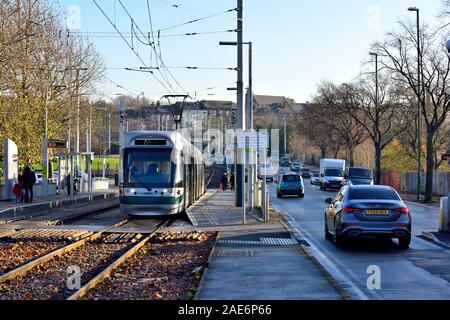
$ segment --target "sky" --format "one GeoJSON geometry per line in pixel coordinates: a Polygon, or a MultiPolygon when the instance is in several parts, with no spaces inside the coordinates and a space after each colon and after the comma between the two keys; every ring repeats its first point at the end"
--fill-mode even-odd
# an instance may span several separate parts
{"type": "MultiPolygon", "coordinates": [[[[140,44],[136,37],[131,37],[131,20],[118,0],[96,0],[100,7],[139,55],[143,62],[133,52],[92,0],[60,0],[61,10],[67,10],[67,24],[70,29],[89,37],[105,62],[107,79],[98,85],[103,97],[113,97],[120,93],[138,96],[142,91],[146,97],[155,100],[172,90],[180,94],[188,92],[193,98],[213,100],[236,100],[235,92],[227,91],[227,87],[235,87],[237,72],[225,68],[237,68],[236,47],[219,46],[219,41],[236,41],[236,32],[214,33],[236,29],[236,11],[224,12],[237,7],[236,0],[149,0],[152,25],[150,22],[146,0],[121,0],[137,27],[147,35],[153,26],[157,51],[161,50],[161,57],[173,76],[167,75],[171,84],[164,81],[162,85],[148,72],[125,71],[125,67],[136,68],[156,65],[155,54],[148,45],[140,44]],[[162,29],[211,15],[220,14],[207,19],[166,30],[162,29]],[[183,33],[214,32],[195,36],[177,36],[183,33]],[[189,70],[184,67],[218,68],[214,69],[189,70]],[[157,30],[162,30],[158,41],[157,30]]],[[[255,95],[279,95],[292,98],[299,102],[310,101],[314,95],[318,84],[325,79],[340,83],[349,82],[358,75],[364,62],[370,61],[369,51],[371,43],[382,40],[387,32],[394,30],[399,20],[405,18],[415,18],[415,14],[406,10],[413,5],[420,8],[422,21],[432,25],[440,22],[436,17],[441,4],[440,0],[281,0],[244,0],[244,41],[253,41],[253,85],[255,95]]],[[[247,70],[247,46],[244,46],[244,69],[247,70]]],[[[154,70],[156,76],[161,80],[163,75],[154,70]]],[[[147,40],[140,36],[142,42],[147,40]]],[[[246,71],[244,77],[249,78],[246,71]]]]}

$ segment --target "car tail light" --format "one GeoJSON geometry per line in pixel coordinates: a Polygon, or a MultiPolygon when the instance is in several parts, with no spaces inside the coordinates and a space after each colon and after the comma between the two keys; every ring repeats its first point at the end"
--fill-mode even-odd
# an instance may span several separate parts
{"type": "Polygon", "coordinates": [[[121,185],[119,187],[119,195],[122,196],[124,195],[124,187],[125,186],[121,185]]]}
{"type": "Polygon", "coordinates": [[[409,209],[406,207],[401,207],[403,208],[394,209],[393,212],[397,214],[407,214],[409,213],[409,209]]]}
{"type": "Polygon", "coordinates": [[[343,213],[348,214],[357,213],[361,212],[361,209],[358,208],[344,207],[342,210],[343,213]]]}

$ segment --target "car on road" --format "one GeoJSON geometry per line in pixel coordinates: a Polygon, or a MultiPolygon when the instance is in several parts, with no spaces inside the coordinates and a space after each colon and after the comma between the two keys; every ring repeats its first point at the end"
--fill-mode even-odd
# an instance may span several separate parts
{"type": "Polygon", "coordinates": [[[302,168],[300,171],[300,173],[302,177],[302,178],[306,179],[310,179],[311,177],[311,170],[308,168],[302,168]]]}
{"type": "Polygon", "coordinates": [[[347,186],[348,185],[373,185],[374,183],[373,176],[373,172],[372,170],[368,168],[354,167],[350,167],[348,170],[347,174],[345,176],[347,186]]]}
{"type": "Polygon", "coordinates": [[[320,185],[320,173],[316,172],[313,172],[310,181],[311,186],[312,185],[320,185]]]}
{"type": "Polygon", "coordinates": [[[296,173],[289,173],[285,174],[282,174],[278,182],[277,193],[277,198],[281,198],[284,196],[298,196],[302,198],[305,196],[305,189],[303,180],[300,174],[296,173]]]}
{"type": "Polygon", "coordinates": [[[298,162],[293,162],[291,165],[291,171],[294,172],[300,172],[302,168],[301,164],[298,162]]]}
{"type": "Polygon", "coordinates": [[[398,239],[400,248],[405,249],[409,247],[411,240],[411,229],[412,219],[408,208],[394,188],[387,186],[359,185],[361,186],[346,186],[341,189],[335,198],[329,198],[325,201],[329,206],[326,208],[324,216],[324,230],[326,238],[332,240],[337,245],[341,244],[344,239],[377,238],[381,238],[398,239]]]}
{"type": "Polygon", "coordinates": [[[286,157],[282,157],[279,159],[279,163],[280,167],[289,167],[290,165],[290,160],[286,157]]]}

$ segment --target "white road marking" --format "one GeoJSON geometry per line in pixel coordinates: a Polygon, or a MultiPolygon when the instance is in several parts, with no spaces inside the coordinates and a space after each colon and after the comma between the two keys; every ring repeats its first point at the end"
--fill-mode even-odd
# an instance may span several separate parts
{"type": "Polygon", "coordinates": [[[316,258],[319,262],[334,278],[338,283],[343,284],[350,288],[353,293],[361,300],[370,300],[370,298],[366,295],[357,287],[353,281],[340,271],[338,267],[320,250],[312,243],[313,239],[310,234],[301,228],[293,224],[297,221],[294,220],[287,211],[281,210],[276,204],[271,204],[279,211],[285,214],[289,218],[288,222],[293,229],[304,238],[310,240],[308,241],[311,250],[316,258]]]}

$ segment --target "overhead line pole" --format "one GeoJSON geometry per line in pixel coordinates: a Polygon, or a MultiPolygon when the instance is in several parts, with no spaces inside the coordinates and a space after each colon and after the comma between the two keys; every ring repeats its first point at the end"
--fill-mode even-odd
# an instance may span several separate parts
{"type": "MultiPolygon", "coordinates": [[[[236,129],[243,132],[245,131],[245,111],[243,93],[244,89],[243,80],[243,0],[237,0],[237,60],[238,70],[237,83],[237,118],[236,129]]],[[[243,207],[245,211],[244,199],[245,195],[244,191],[245,187],[245,166],[243,158],[243,154],[244,150],[238,150],[237,164],[236,167],[236,207],[243,207]]]]}

